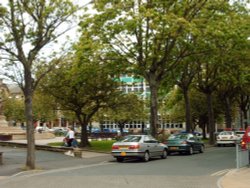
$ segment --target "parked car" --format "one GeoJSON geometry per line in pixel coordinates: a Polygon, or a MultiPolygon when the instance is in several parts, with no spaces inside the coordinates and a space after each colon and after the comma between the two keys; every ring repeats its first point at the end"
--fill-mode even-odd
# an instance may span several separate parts
{"type": "Polygon", "coordinates": [[[100,133],[102,131],[98,128],[92,128],[91,131],[91,133],[100,133]]]}
{"type": "Polygon", "coordinates": [[[243,130],[236,130],[235,133],[237,136],[240,141],[245,133],[245,131],[243,130]]]}
{"type": "MultiPolygon", "coordinates": [[[[193,135],[197,137],[202,138],[202,136],[203,136],[201,132],[197,132],[195,131],[191,133],[193,134],[193,135]]],[[[189,133],[186,131],[182,131],[179,133],[189,133]]]]}
{"type": "Polygon", "coordinates": [[[180,133],[178,134],[174,134],[172,135],[167,139],[165,144],[168,146],[168,153],[170,154],[176,152],[183,153],[187,153],[191,155],[195,152],[198,152],[203,153],[205,148],[203,141],[198,137],[191,133],[180,133]]]}
{"type": "Polygon", "coordinates": [[[66,127],[56,127],[52,128],[54,132],[54,134],[62,136],[66,135],[68,131],[66,127]]]}
{"type": "Polygon", "coordinates": [[[235,145],[235,144],[238,139],[238,138],[235,132],[233,131],[223,131],[219,133],[216,138],[216,142],[217,146],[226,145],[235,145]]]}
{"type": "Polygon", "coordinates": [[[145,162],[149,161],[151,157],[154,157],[159,156],[164,159],[168,158],[167,157],[168,148],[165,144],[161,143],[150,135],[128,135],[119,141],[114,143],[112,146],[112,153],[111,151],[112,156],[116,158],[118,162],[122,162],[126,158],[137,158],[141,159],[145,162]]]}
{"type": "Polygon", "coordinates": [[[46,126],[37,126],[35,129],[35,131],[40,133],[45,132],[49,132],[54,133],[54,130],[49,128],[46,126]]]}

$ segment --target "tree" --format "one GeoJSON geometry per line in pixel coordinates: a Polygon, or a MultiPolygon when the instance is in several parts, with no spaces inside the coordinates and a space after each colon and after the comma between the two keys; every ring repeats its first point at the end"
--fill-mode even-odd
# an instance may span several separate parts
{"type": "Polygon", "coordinates": [[[199,69],[195,60],[195,58],[188,58],[179,66],[180,72],[181,73],[176,75],[180,75],[176,78],[177,85],[180,87],[184,97],[185,105],[185,111],[186,127],[186,131],[189,132],[191,131],[192,127],[192,121],[191,108],[189,92],[191,85],[192,84],[195,77],[195,76],[199,70],[199,69]]]}
{"type": "Polygon", "coordinates": [[[159,112],[160,112],[161,116],[171,122],[172,121],[176,121],[180,122],[185,121],[185,115],[184,106],[183,95],[179,87],[174,87],[165,97],[161,104],[159,112]]]}
{"type": "Polygon", "coordinates": [[[240,41],[245,40],[246,42],[245,31],[243,35],[239,34],[242,30],[247,31],[245,24],[248,16],[246,11],[244,7],[236,3],[232,5],[226,3],[224,7],[223,5],[220,10],[211,13],[204,14],[204,19],[209,19],[209,22],[202,26],[203,35],[196,39],[197,45],[201,48],[208,50],[206,54],[202,54],[196,57],[197,62],[200,64],[200,71],[197,75],[197,81],[200,89],[207,97],[208,117],[209,124],[208,126],[210,135],[209,140],[210,144],[214,144],[215,138],[214,132],[215,130],[215,122],[213,109],[213,97],[220,83],[223,70],[227,66],[227,63],[231,63],[236,60],[234,54],[234,50],[240,43],[240,41]],[[233,61],[230,60],[234,59],[233,61]]]}
{"type": "Polygon", "coordinates": [[[50,95],[46,95],[38,91],[40,90],[38,88],[37,90],[34,94],[33,99],[33,120],[35,121],[39,121],[43,123],[55,120],[56,118],[56,105],[54,99],[50,95]]]}
{"type": "Polygon", "coordinates": [[[249,42],[248,38],[250,33],[249,31],[250,29],[248,25],[249,15],[242,13],[238,13],[231,17],[231,23],[229,27],[230,32],[227,32],[227,35],[223,37],[223,38],[218,45],[218,51],[221,51],[220,61],[222,65],[219,71],[219,81],[218,94],[221,98],[225,105],[225,110],[226,128],[232,128],[232,116],[233,108],[235,104],[237,98],[240,92],[240,85],[248,83],[247,78],[249,76],[249,72],[247,63],[249,63],[249,42]]]}
{"type": "Polygon", "coordinates": [[[125,124],[136,120],[138,121],[140,120],[145,121],[143,120],[147,119],[147,113],[145,113],[145,106],[144,102],[140,99],[139,99],[137,95],[133,94],[124,94],[120,96],[117,96],[119,97],[115,100],[114,100],[110,107],[111,107],[107,114],[106,112],[105,114],[109,119],[114,120],[115,123],[117,123],[119,128],[121,132],[122,135],[123,133],[123,129],[125,124]]]}
{"type": "Polygon", "coordinates": [[[77,9],[69,0],[39,0],[35,1],[31,0],[9,0],[5,8],[6,14],[1,18],[2,26],[0,46],[0,49],[2,53],[2,58],[8,61],[9,65],[14,66],[17,74],[11,72],[9,76],[18,83],[24,94],[25,102],[25,114],[27,126],[27,154],[26,165],[28,169],[35,169],[35,150],[34,131],[33,122],[32,99],[33,94],[39,82],[47,72],[51,70],[55,62],[52,62],[52,65],[48,63],[44,57],[49,56],[42,56],[42,50],[50,43],[55,41],[60,36],[66,32],[69,29],[61,26],[65,23],[68,22],[77,9]],[[35,74],[36,70],[41,68],[45,71],[39,75],[35,74]]]}
{"type": "Polygon", "coordinates": [[[24,106],[23,99],[21,98],[9,98],[5,101],[4,106],[4,114],[6,117],[8,121],[13,121],[17,123],[23,123],[25,121],[24,110],[24,106]]]}
{"type": "Polygon", "coordinates": [[[89,48],[90,51],[85,51],[80,51],[77,57],[73,57],[69,56],[68,59],[64,59],[62,65],[57,67],[55,71],[50,73],[48,77],[42,83],[42,91],[53,96],[60,107],[60,111],[73,111],[81,126],[81,141],[80,146],[85,147],[89,145],[87,131],[87,127],[93,117],[99,110],[103,108],[107,108],[114,98],[115,98],[122,93],[118,89],[118,83],[111,75],[109,64],[105,64],[100,61],[96,61],[95,54],[91,55],[90,50],[91,51],[98,52],[93,49],[89,48]],[[83,56],[84,53],[87,56],[83,56]]]}
{"type": "Polygon", "coordinates": [[[246,59],[244,62],[245,63],[241,63],[239,69],[236,70],[238,71],[237,78],[237,87],[238,94],[236,98],[238,104],[240,109],[240,125],[241,127],[246,129],[248,125],[248,121],[247,123],[249,117],[248,117],[247,113],[250,108],[250,90],[248,86],[249,86],[250,82],[250,69],[248,65],[249,60],[246,59]]]}
{"type": "Polygon", "coordinates": [[[94,7],[98,13],[89,17],[81,22],[82,29],[87,30],[94,35],[105,44],[109,45],[109,49],[116,53],[118,58],[120,57],[122,63],[125,62],[131,66],[135,74],[139,74],[146,79],[149,85],[151,94],[150,103],[150,115],[151,135],[156,135],[156,131],[158,122],[158,91],[164,79],[169,73],[169,71],[175,68],[177,64],[180,64],[184,58],[190,55],[188,50],[190,43],[189,36],[199,34],[200,24],[204,22],[202,17],[206,9],[212,12],[218,11],[224,5],[225,1],[221,1],[217,2],[204,0],[198,1],[163,1],[122,0],[118,1],[94,1],[94,7]]]}

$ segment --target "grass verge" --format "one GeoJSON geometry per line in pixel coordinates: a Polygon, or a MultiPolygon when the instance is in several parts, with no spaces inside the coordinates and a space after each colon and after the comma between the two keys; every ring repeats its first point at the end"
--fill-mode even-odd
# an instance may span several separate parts
{"type": "MultiPolygon", "coordinates": [[[[86,148],[87,149],[89,149],[93,151],[102,152],[111,152],[111,150],[112,144],[116,141],[114,140],[106,140],[102,141],[92,141],[90,142],[91,146],[86,148]]],[[[62,146],[65,144],[62,142],[53,142],[55,143],[50,143],[47,145],[52,146],[62,146]]]]}

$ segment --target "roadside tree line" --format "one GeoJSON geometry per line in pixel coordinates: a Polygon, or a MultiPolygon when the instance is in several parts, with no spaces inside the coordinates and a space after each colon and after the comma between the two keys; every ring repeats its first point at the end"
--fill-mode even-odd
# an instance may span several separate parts
{"type": "MultiPolygon", "coordinates": [[[[57,109],[72,111],[82,126],[81,147],[87,146],[86,126],[99,110],[112,109],[115,113],[122,110],[126,96],[117,89],[120,74],[131,74],[145,79],[149,85],[150,93],[149,105],[151,134],[156,137],[158,124],[158,113],[161,109],[163,113],[172,110],[177,104],[169,106],[168,93],[174,85],[178,85],[183,96],[174,100],[180,101],[184,97],[184,103],[180,110],[184,109],[187,131],[192,131],[195,121],[208,126],[210,143],[214,144],[215,118],[215,110],[219,111],[216,100],[220,97],[221,106],[225,114],[227,127],[231,127],[233,105],[239,106],[244,114],[249,108],[249,13],[246,1],[202,0],[198,1],[163,1],[159,0],[149,1],[136,0],[104,1],[93,1],[82,9],[67,0],[31,1],[9,0],[7,5],[0,5],[1,42],[0,40],[1,59],[5,66],[14,71],[5,72],[8,77],[17,82],[24,94],[24,110],[27,127],[27,138],[28,142],[26,166],[31,169],[35,169],[35,154],[33,118],[33,99],[36,91],[49,95],[57,109]],[[55,54],[55,49],[49,48],[51,57],[44,53],[45,48],[56,41],[71,28],[70,23],[80,11],[82,15],[79,22],[81,38],[68,50],[61,48],[60,54],[55,54]],[[205,97],[204,105],[200,105],[200,100],[194,107],[195,95],[201,99],[205,97]],[[204,110],[203,115],[196,108],[204,110]],[[198,91],[204,95],[197,94],[198,91]],[[87,9],[91,9],[91,14],[87,9]]],[[[143,110],[143,105],[139,100],[137,111],[143,110]]],[[[124,111],[124,120],[126,115],[124,111]]]]}

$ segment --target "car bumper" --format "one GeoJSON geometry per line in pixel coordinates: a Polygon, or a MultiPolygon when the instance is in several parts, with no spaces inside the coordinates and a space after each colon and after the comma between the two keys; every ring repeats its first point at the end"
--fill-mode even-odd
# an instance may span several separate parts
{"type": "Polygon", "coordinates": [[[236,142],[236,140],[217,140],[216,143],[219,144],[235,144],[236,142]]]}
{"type": "Polygon", "coordinates": [[[184,151],[182,152],[186,151],[189,151],[190,147],[189,145],[180,145],[176,146],[172,145],[174,146],[168,146],[168,152],[179,152],[184,151]]]}
{"type": "Polygon", "coordinates": [[[144,152],[127,152],[123,151],[125,152],[113,152],[110,154],[114,157],[143,157],[144,156],[144,152]]]}

